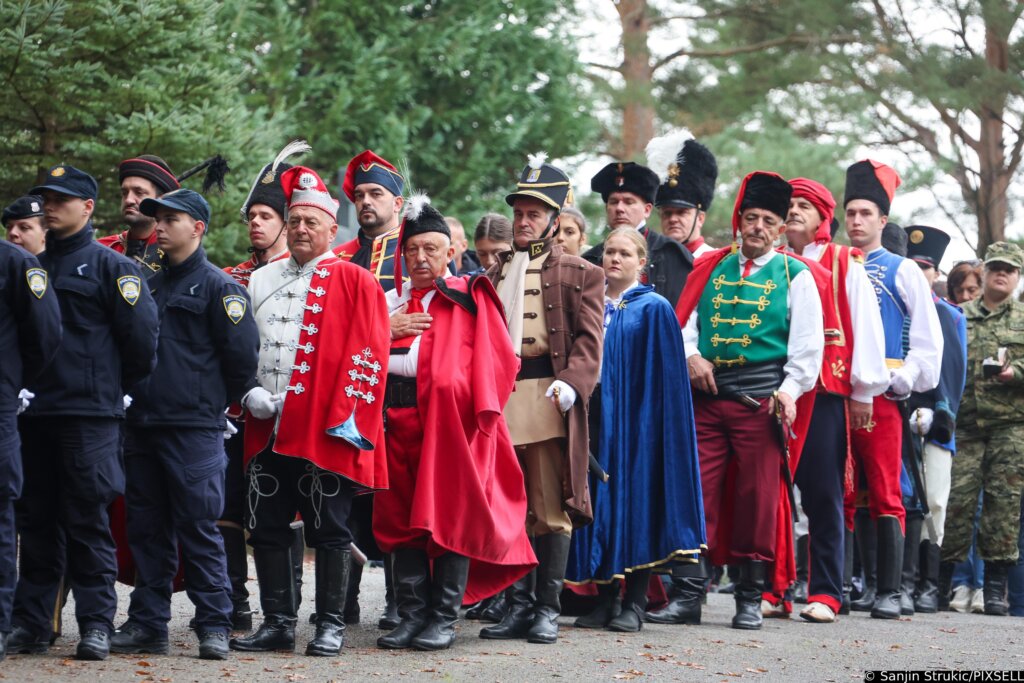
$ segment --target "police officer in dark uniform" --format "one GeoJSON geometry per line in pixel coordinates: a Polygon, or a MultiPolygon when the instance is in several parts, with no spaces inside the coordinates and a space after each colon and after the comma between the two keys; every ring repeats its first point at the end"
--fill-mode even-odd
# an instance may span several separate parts
{"type": "Polygon", "coordinates": [[[151,372],[155,359],[158,313],[138,267],[125,257],[94,242],[91,218],[97,196],[96,180],[72,166],[58,165],[49,170],[45,183],[30,190],[44,199],[44,221],[48,229],[45,252],[39,258],[60,303],[63,337],[51,366],[26,386],[36,396],[20,421],[24,475],[23,495],[15,507],[20,541],[20,571],[13,612],[13,629],[7,644],[9,652],[40,653],[47,651],[66,566],[72,588],[81,637],[76,654],[79,659],[100,660],[107,657],[112,621],[117,606],[115,546],[110,531],[107,507],[124,488],[124,474],[120,457],[120,421],[124,414],[124,396],[151,372]]]}
{"type": "Polygon", "coordinates": [[[4,659],[11,626],[11,613],[17,577],[16,566],[16,541],[14,503],[22,491],[22,465],[16,415],[24,410],[30,397],[25,391],[23,381],[34,379],[49,364],[57,350],[61,339],[61,318],[56,296],[48,282],[48,275],[35,257],[19,247],[7,242],[0,242],[0,320],[5,321],[0,327],[0,411],[0,660],[4,659]]]}
{"type": "Polygon", "coordinates": [[[138,569],[126,623],[112,637],[111,650],[122,654],[168,653],[167,625],[171,616],[171,586],[177,567],[179,544],[185,571],[185,590],[196,607],[195,628],[200,641],[200,659],[226,659],[232,608],[223,541],[215,524],[223,509],[227,457],[224,450],[225,408],[242,397],[246,384],[256,375],[259,338],[246,290],[208,261],[201,244],[211,214],[206,200],[193,190],[181,189],[141,203],[141,213],[155,218],[158,244],[163,253],[161,270],[148,282],[160,315],[157,363],[153,373],[136,387],[128,413],[125,445],[127,525],[128,541],[138,569]]]}

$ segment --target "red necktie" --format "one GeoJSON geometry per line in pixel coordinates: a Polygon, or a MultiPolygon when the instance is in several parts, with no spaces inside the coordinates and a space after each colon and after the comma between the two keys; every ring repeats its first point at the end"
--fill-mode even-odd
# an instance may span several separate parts
{"type": "MultiPolygon", "coordinates": [[[[410,299],[407,305],[406,314],[423,313],[425,312],[422,302],[423,298],[435,288],[433,286],[425,288],[419,289],[414,288],[410,289],[410,299]]],[[[391,350],[400,349],[409,349],[417,337],[415,334],[392,341],[391,350]]]]}
{"type": "Polygon", "coordinates": [[[754,264],[754,259],[749,259],[745,262],[741,278],[746,279],[750,274],[752,268],[754,264]]]}

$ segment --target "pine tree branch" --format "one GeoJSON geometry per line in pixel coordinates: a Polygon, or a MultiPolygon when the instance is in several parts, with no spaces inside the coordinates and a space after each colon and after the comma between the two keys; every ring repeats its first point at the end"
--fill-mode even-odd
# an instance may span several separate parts
{"type": "Polygon", "coordinates": [[[795,33],[789,35],[732,48],[712,49],[701,49],[683,48],[669,54],[655,61],[651,71],[655,71],[681,57],[712,58],[724,58],[764,51],[772,48],[786,46],[802,46],[823,44],[830,45],[848,44],[861,42],[860,37],[852,34],[840,34],[822,37],[818,35],[795,33]]]}

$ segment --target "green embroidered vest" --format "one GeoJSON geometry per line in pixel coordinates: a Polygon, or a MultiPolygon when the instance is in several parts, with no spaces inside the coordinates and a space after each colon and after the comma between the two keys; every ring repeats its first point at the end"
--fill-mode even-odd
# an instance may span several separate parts
{"type": "Polygon", "coordinates": [[[783,361],[787,358],[789,327],[787,300],[790,280],[808,267],[802,263],[778,254],[749,278],[740,278],[741,269],[737,252],[724,258],[714,269],[698,304],[699,333],[698,348],[702,356],[720,367],[783,361]]]}

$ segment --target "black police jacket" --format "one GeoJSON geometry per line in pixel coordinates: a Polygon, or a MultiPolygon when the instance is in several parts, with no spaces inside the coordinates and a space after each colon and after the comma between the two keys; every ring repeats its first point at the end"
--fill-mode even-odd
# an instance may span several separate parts
{"type": "Polygon", "coordinates": [[[0,322],[0,394],[0,414],[16,412],[19,403],[18,396],[26,381],[34,380],[50,363],[57,351],[61,338],[61,325],[60,308],[47,274],[36,257],[16,245],[3,241],[0,244],[0,322]]]}
{"type": "Polygon", "coordinates": [[[155,360],[158,321],[156,309],[140,269],[127,258],[94,241],[92,225],[65,239],[56,239],[52,233],[47,234],[46,250],[39,258],[42,267],[46,269],[60,305],[63,335],[57,354],[48,368],[26,387],[36,395],[27,411],[26,416],[65,415],[115,417],[124,416],[123,396],[152,370],[155,360]]]}
{"type": "MultiPolygon", "coordinates": [[[[653,286],[656,292],[664,297],[675,307],[683,290],[687,278],[693,267],[693,256],[683,245],[649,228],[645,227],[640,229],[645,234],[648,253],[646,270],[647,274],[647,283],[653,286]]],[[[582,258],[602,268],[604,241],[583,253],[582,258]]]]}
{"type": "Polygon", "coordinates": [[[158,427],[225,428],[225,410],[230,403],[239,400],[257,372],[259,335],[247,292],[230,276],[210,263],[201,247],[178,265],[170,265],[165,258],[162,268],[147,283],[159,310],[160,330],[156,367],[151,375],[140,383],[132,392],[133,402],[127,412],[127,423],[133,427],[158,427]]]}

